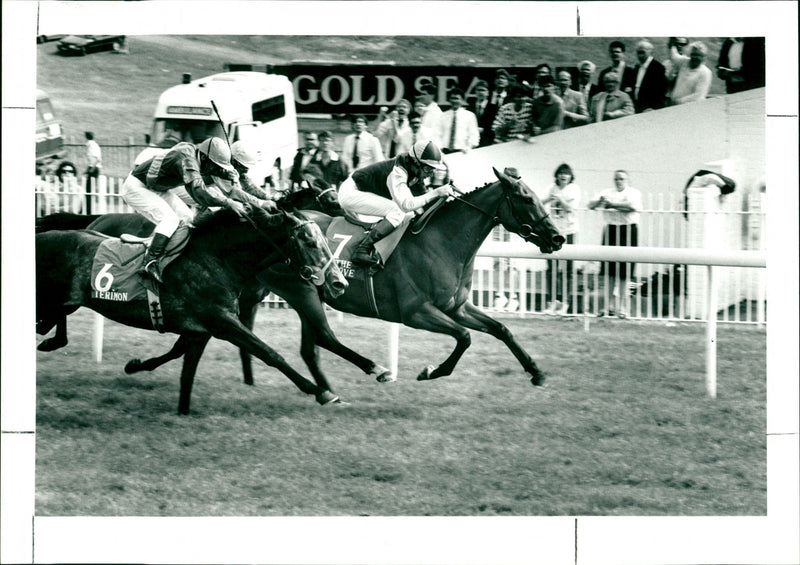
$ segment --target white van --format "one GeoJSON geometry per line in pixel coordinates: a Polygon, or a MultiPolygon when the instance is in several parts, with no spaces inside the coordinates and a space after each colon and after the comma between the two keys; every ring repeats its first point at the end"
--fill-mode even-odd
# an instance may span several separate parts
{"type": "Polygon", "coordinates": [[[281,187],[285,172],[290,168],[298,146],[298,136],[293,87],[287,76],[241,71],[221,73],[195,80],[185,73],[183,83],[165,90],[160,97],[156,108],[152,138],[157,145],[168,136],[193,143],[199,143],[211,135],[225,139],[222,126],[210,102],[216,105],[230,143],[240,140],[254,140],[261,153],[261,165],[248,173],[258,186],[270,185],[281,187]]]}

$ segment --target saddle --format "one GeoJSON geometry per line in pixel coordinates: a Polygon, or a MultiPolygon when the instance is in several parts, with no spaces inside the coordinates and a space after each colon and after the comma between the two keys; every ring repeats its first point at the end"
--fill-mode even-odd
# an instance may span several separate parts
{"type": "MultiPolygon", "coordinates": [[[[98,248],[93,259],[90,299],[101,301],[126,302],[146,299],[150,305],[151,320],[155,329],[163,332],[163,318],[161,310],[158,285],[153,280],[139,276],[146,250],[152,241],[152,237],[144,238],[124,233],[119,239],[107,236],[98,248]]],[[[182,223],[171,239],[161,260],[163,269],[177,258],[188,242],[192,230],[186,225],[182,223]]]]}

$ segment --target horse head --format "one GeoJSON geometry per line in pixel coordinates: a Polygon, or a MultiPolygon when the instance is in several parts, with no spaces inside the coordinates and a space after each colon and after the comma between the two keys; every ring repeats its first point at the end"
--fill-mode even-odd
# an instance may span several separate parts
{"type": "Polygon", "coordinates": [[[493,168],[494,173],[502,184],[504,195],[503,200],[497,210],[497,217],[501,224],[509,231],[517,234],[526,241],[533,243],[544,253],[549,253],[560,250],[566,239],[559,232],[550,219],[537,195],[519,178],[514,178],[493,168]]]}
{"type": "Polygon", "coordinates": [[[310,281],[317,286],[324,286],[334,298],[344,293],[348,285],[336,262],[318,225],[311,221],[301,219],[291,213],[285,212],[280,212],[288,223],[291,252],[300,265],[299,274],[305,280],[310,281]]]}

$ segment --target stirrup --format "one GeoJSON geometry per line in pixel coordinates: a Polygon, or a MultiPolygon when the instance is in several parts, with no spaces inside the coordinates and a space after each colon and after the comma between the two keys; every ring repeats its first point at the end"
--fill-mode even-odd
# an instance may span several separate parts
{"type": "Polygon", "coordinates": [[[153,259],[148,262],[140,272],[142,276],[150,277],[158,282],[163,284],[163,280],[161,270],[158,263],[158,259],[153,259]]]}

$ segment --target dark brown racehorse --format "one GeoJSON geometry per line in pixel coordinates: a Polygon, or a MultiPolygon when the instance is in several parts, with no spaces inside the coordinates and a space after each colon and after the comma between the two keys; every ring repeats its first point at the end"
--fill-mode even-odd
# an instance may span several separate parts
{"type": "MultiPolygon", "coordinates": [[[[364,296],[354,296],[347,292],[337,298],[323,297],[326,302],[338,310],[399,323],[415,328],[450,335],[456,339],[456,348],[439,367],[428,366],[416,377],[419,381],[450,375],[463,353],[472,344],[468,328],[487,333],[504,342],[529,375],[534,386],[542,384],[545,378],[530,356],[516,341],[506,326],[490,317],[469,302],[474,260],[480,246],[493,228],[499,224],[548,253],[559,250],[565,241],[550,220],[537,196],[525,183],[494,170],[498,180],[457,198],[439,209],[419,235],[405,234],[382,270],[374,276],[375,297],[379,312],[376,316],[364,296]]],[[[295,276],[278,277],[270,270],[258,277],[259,283],[247,286],[240,299],[242,321],[251,328],[258,303],[271,291],[286,299],[293,307],[315,313],[317,323],[324,321],[324,311],[316,298],[320,294],[297,282],[295,276]],[[248,314],[247,303],[252,306],[248,314]]],[[[303,356],[310,368],[316,366],[316,344],[311,342],[316,335],[303,313],[303,356]]],[[[248,354],[242,352],[245,382],[252,382],[252,371],[248,354]]],[[[174,358],[171,352],[164,356],[143,362],[150,368],[174,358]]],[[[316,220],[325,231],[331,219],[317,216],[316,220]]],[[[379,375],[381,381],[394,380],[395,376],[379,375]]],[[[311,369],[316,378],[318,367],[311,369]]]]}
{"type": "MultiPolygon", "coordinates": [[[[230,342],[284,373],[302,392],[314,395],[321,405],[339,400],[337,396],[301,376],[279,355],[253,334],[238,318],[238,298],[245,283],[270,266],[288,261],[294,264],[297,278],[325,286],[327,293],[340,294],[346,286],[317,225],[284,212],[272,216],[253,208],[246,223],[231,212],[223,211],[195,230],[183,253],[166,269],[160,295],[166,331],[179,334],[180,348],[184,356],[178,410],[180,414],[188,414],[192,386],[199,359],[210,338],[216,337],[230,342]]],[[[153,329],[146,299],[123,304],[91,298],[91,273],[94,254],[106,236],[90,231],[47,231],[36,234],[37,304],[37,332],[43,335],[80,306],[86,306],[111,319],[133,327],[153,329]]]]}

